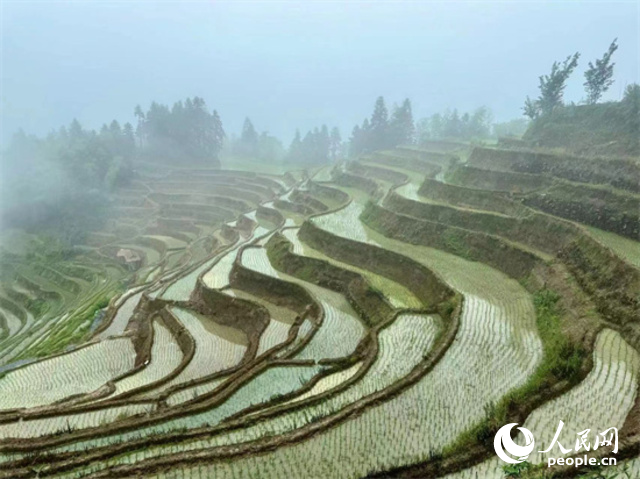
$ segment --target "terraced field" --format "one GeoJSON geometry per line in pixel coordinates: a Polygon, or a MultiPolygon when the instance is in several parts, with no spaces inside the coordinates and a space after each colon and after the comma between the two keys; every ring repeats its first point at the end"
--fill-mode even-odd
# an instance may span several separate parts
{"type": "MultiPolygon", "coordinates": [[[[588,429],[592,431],[602,432],[611,427],[622,428],[636,398],[640,365],[640,355],[616,332],[605,328],[598,336],[593,354],[595,363],[592,370],[580,384],[567,394],[537,409],[525,422],[525,426],[533,432],[536,437],[547,437],[545,443],[541,445],[541,450],[548,449],[551,438],[547,431],[556,431],[559,416],[565,425],[558,441],[566,447],[575,448],[576,433],[588,429]],[[590,405],[588,409],[581,407],[585,403],[590,405]]],[[[544,459],[540,453],[532,457],[532,462],[542,462],[544,459]]]]}
{"type": "MultiPolygon", "coordinates": [[[[606,223],[577,207],[558,215],[558,205],[577,203],[574,179],[511,169],[507,154],[493,158],[466,146],[435,143],[426,148],[401,147],[312,171],[278,175],[230,170],[177,168],[144,173],[115,195],[119,218],[91,235],[73,265],[40,259],[26,266],[15,258],[0,290],[0,477],[317,478],[401,477],[500,478],[505,474],[492,448],[496,429],[513,421],[533,431],[537,444],[546,444],[561,419],[566,425],[559,442],[573,447],[577,431],[619,428],[621,468],[637,471],[640,434],[638,294],[640,290],[640,243],[625,233],[636,224],[629,215],[636,193],[593,184],[579,192],[595,203],[607,194],[612,213],[606,223]]],[[[546,474],[545,454],[531,454],[529,478],[546,474]]]]}

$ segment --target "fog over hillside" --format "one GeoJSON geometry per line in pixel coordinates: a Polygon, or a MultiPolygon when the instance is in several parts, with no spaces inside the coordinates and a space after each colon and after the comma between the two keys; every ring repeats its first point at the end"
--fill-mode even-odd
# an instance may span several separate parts
{"type": "MultiPolygon", "coordinates": [[[[127,2],[125,6],[118,2],[5,2],[2,11],[2,142],[6,142],[18,127],[41,136],[76,117],[85,127],[98,128],[107,119],[134,122],[132,105],[147,105],[153,100],[166,103],[197,94],[218,110],[228,131],[239,131],[245,116],[250,116],[259,131],[269,131],[288,144],[297,128],[305,131],[323,123],[336,124],[345,136],[370,106],[372,99],[382,94],[390,104],[411,97],[417,118],[450,108],[467,111],[484,104],[491,108],[497,120],[504,121],[519,116],[523,96],[536,94],[537,76],[548,70],[553,61],[580,50],[585,60],[595,58],[617,36],[620,48],[616,55],[617,82],[605,98],[620,99],[625,85],[638,81],[638,2],[302,2],[286,1],[208,2],[127,2]]],[[[568,82],[566,100],[579,102],[583,97],[580,75],[568,82]]]]}

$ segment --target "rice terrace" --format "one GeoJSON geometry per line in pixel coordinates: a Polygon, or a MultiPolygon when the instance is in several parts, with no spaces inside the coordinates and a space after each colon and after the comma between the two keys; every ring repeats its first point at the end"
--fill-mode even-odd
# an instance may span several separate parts
{"type": "Polygon", "coordinates": [[[76,120],[44,137],[17,132],[3,153],[3,201],[0,267],[0,478],[448,478],[640,478],[640,86],[627,84],[621,99],[600,100],[611,84],[606,72],[617,46],[616,41],[588,72],[605,76],[587,85],[587,101],[576,105],[562,102],[564,83],[578,65],[578,54],[554,63],[549,75],[540,77],[540,97],[525,100],[525,118],[497,124],[485,106],[464,114],[451,109],[414,123],[410,99],[390,108],[380,96],[370,116],[342,141],[338,128],[318,127],[297,135],[286,150],[272,134],[258,133],[247,117],[238,136],[223,130],[221,117],[199,97],[136,109],[133,124],[114,121],[92,131],[76,120]],[[536,443],[508,464],[497,454],[501,427],[512,424],[504,446],[524,451],[530,434],[536,443]]]}

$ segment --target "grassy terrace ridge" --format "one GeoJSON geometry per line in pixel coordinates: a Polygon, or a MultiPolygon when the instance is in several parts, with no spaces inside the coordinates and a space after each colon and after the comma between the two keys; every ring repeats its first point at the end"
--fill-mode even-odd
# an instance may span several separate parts
{"type": "MultiPolygon", "coordinates": [[[[25,360],[0,373],[0,387],[18,391],[30,371],[46,371],[57,357],[67,364],[92,364],[94,348],[112,344],[131,353],[130,361],[87,392],[68,379],[69,395],[25,409],[0,409],[0,478],[73,477],[438,477],[472,468],[493,457],[493,435],[508,422],[523,423],[557,402],[577,396],[599,370],[603,337],[612,338],[626,351],[640,348],[640,272],[633,260],[635,239],[594,234],[580,223],[596,223],[573,210],[564,215],[535,201],[602,202],[612,209],[610,230],[633,221],[634,193],[608,181],[623,170],[605,171],[593,164],[584,184],[575,182],[568,158],[557,170],[529,171],[527,165],[550,161],[546,155],[491,158],[496,149],[438,140],[422,147],[402,146],[310,172],[287,173],[280,165],[260,167],[252,160],[234,170],[171,168],[146,169],[120,196],[118,211],[129,218],[104,225],[70,261],[42,260],[29,265],[21,256],[6,256],[15,274],[2,279],[0,329],[8,331],[14,318],[32,328],[13,337],[0,331],[0,349],[21,346],[10,361],[25,360]]],[[[626,407],[618,413],[623,457],[633,457],[638,443],[640,401],[631,386],[620,392],[626,407]]],[[[105,347],[105,365],[118,358],[105,347]]],[[[542,472],[534,466],[528,477],[542,472]]]]}
{"type": "Polygon", "coordinates": [[[530,249],[543,258],[550,259],[566,240],[572,230],[571,225],[539,215],[531,215],[519,218],[488,212],[466,209],[448,205],[411,200],[391,191],[384,200],[384,206],[392,211],[425,220],[448,224],[459,228],[483,232],[488,234],[500,236],[505,239],[517,243],[521,249],[530,249]]]}
{"type": "Polygon", "coordinates": [[[603,187],[563,183],[552,186],[542,193],[527,195],[523,199],[523,203],[551,214],[586,224],[624,236],[635,240],[640,237],[640,197],[603,187]]]}
{"type": "Polygon", "coordinates": [[[493,267],[502,271],[509,276],[519,279],[527,276],[536,263],[537,258],[533,254],[513,246],[499,237],[425,220],[393,212],[373,203],[369,203],[363,212],[361,217],[364,224],[376,231],[388,237],[405,242],[418,245],[431,246],[470,260],[478,261],[482,259],[493,267]]]}
{"type": "Polygon", "coordinates": [[[473,167],[474,166],[461,165],[448,172],[446,178],[446,182],[461,186],[465,186],[480,189],[513,193],[526,193],[546,188],[552,185],[553,179],[544,176],[527,173],[501,172],[473,167]]]}
{"type": "Polygon", "coordinates": [[[376,152],[372,154],[361,156],[360,160],[380,165],[384,165],[386,168],[391,167],[402,168],[423,174],[429,177],[433,177],[449,164],[457,162],[457,157],[449,156],[445,156],[444,159],[437,155],[434,157],[430,155],[407,155],[395,150],[387,152],[376,152]]]}
{"type": "Polygon", "coordinates": [[[513,199],[551,214],[594,226],[635,240],[640,237],[640,197],[632,192],[615,189],[609,185],[593,185],[558,179],[536,172],[519,172],[494,170],[469,166],[461,166],[449,171],[446,181],[459,186],[508,193],[513,199]]]}
{"type": "Polygon", "coordinates": [[[545,118],[539,118],[531,124],[523,138],[528,144],[537,144],[547,150],[558,150],[564,153],[572,153],[583,156],[619,158],[629,156],[636,158],[640,155],[640,142],[637,135],[638,123],[633,117],[637,117],[637,97],[630,93],[622,101],[580,105],[567,105],[554,111],[545,118]]]}
{"type": "MultiPolygon", "coordinates": [[[[544,250],[549,256],[538,254],[548,261],[557,255],[570,269],[579,283],[593,295],[598,287],[604,292],[594,296],[594,301],[601,314],[608,320],[625,327],[634,328],[632,317],[638,314],[638,304],[633,292],[637,290],[640,284],[639,271],[604,245],[593,239],[587,231],[579,227],[545,215],[533,214],[523,218],[512,218],[413,201],[391,193],[385,202],[395,211],[401,210],[418,218],[428,218],[433,221],[438,221],[466,229],[481,231],[522,243],[537,250],[544,250]]],[[[434,245],[467,257],[476,248],[468,242],[469,233],[463,234],[458,230],[448,234],[442,227],[439,236],[432,239],[434,245]],[[454,233],[455,243],[449,238],[454,233]]],[[[629,329],[632,338],[637,334],[634,329],[629,329]]],[[[524,248],[515,242],[517,248],[524,248]]],[[[500,256],[499,261],[506,260],[500,256]]]]}
{"type": "Polygon", "coordinates": [[[452,292],[446,284],[429,270],[407,257],[385,249],[340,237],[327,232],[315,226],[312,222],[307,222],[301,227],[299,235],[301,240],[322,252],[330,258],[356,266],[380,275],[400,284],[408,283],[407,287],[421,302],[424,307],[429,307],[447,300],[451,296],[452,292]]]}
{"type": "MultiPolygon", "coordinates": [[[[619,255],[619,241],[614,241],[612,249],[596,238],[583,228],[560,220],[550,215],[543,215],[524,209],[518,209],[515,218],[505,218],[498,216],[488,216],[482,212],[454,209],[441,205],[434,206],[403,199],[391,193],[386,200],[391,204],[398,203],[405,205],[405,210],[423,218],[427,217],[466,228],[477,229],[523,243],[551,254],[560,256],[589,294],[594,295],[594,300],[603,317],[612,322],[625,325],[632,338],[637,338],[637,333],[632,318],[637,315],[640,307],[634,293],[640,286],[638,271],[633,261],[628,261],[625,254],[619,255]],[[595,294],[596,288],[607,290],[609,294],[595,294]]],[[[516,204],[497,193],[487,192],[481,194],[478,190],[446,186],[441,188],[440,200],[453,198],[456,204],[459,198],[469,207],[492,208],[502,212],[510,211],[505,205],[516,204]]],[[[429,196],[437,189],[428,179],[419,192],[429,196]]],[[[631,246],[625,244],[623,253],[631,246]]],[[[593,191],[586,187],[585,192],[593,191]]],[[[633,248],[634,253],[640,250],[633,248]]]]}
{"type": "Polygon", "coordinates": [[[357,161],[348,162],[347,168],[354,174],[390,183],[395,186],[398,186],[406,183],[409,181],[409,177],[402,173],[374,166],[366,165],[357,161]]]}
{"type": "Polygon", "coordinates": [[[640,161],[636,158],[600,158],[577,156],[565,153],[540,151],[531,149],[507,149],[492,147],[474,147],[468,159],[469,165],[486,169],[538,174],[543,174],[575,182],[584,183],[606,185],[636,193],[640,192],[640,185],[636,179],[640,176],[640,161]]]}
{"type": "Polygon", "coordinates": [[[528,209],[519,203],[514,201],[506,194],[502,192],[497,192],[463,186],[454,185],[426,178],[417,192],[420,196],[445,205],[450,205],[464,207],[492,212],[510,216],[520,216],[528,213],[528,209]]]}
{"type": "MultiPolygon", "coordinates": [[[[324,254],[317,249],[310,247],[316,242],[307,240],[303,242],[299,234],[300,228],[289,228],[282,231],[283,233],[294,245],[294,252],[298,254],[325,260],[344,269],[349,269],[359,273],[369,281],[373,288],[378,290],[396,307],[402,307],[410,309],[419,309],[426,306],[414,293],[396,281],[389,279],[387,275],[378,274],[362,267],[365,262],[351,261],[348,263],[334,259],[326,250],[324,254]],[[357,266],[353,264],[357,262],[357,266]]],[[[307,222],[303,224],[303,228],[312,223],[307,222]]],[[[338,237],[332,236],[331,239],[334,240],[338,237]]]]}
{"type": "Polygon", "coordinates": [[[291,275],[312,283],[343,293],[355,309],[365,320],[368,326],[373,326],[379,322],[384,321],[391,313],[393,309],[382,293],[372,288],[364,277],[355,272],[340,268],[326,261],[296,255],[291,252],[292,246],[282,235],[273,235],[266,246],[267,252],[270,261],[275,267],[291,275]]]}
{"type": "MultiPolygon", "coordinates": [[[[422,205],[425,210],[432,209],[436,211],[452,211],[451,207],[467,210],[472,217],[474,213],[500,215],[517,219],[517,223],[511,220],[502,221],[498,218],[487,226],[476,220],[475,225],[481,225],[481,230],[494,231],[497,226],[505,227],[510,224],[518,224],[520,228],[530,222],[540,222],[539,231],[530,239],[534,240],[542,235],[550,248],[557,244],[557,240],[564,238],[573,230],[575,234],[585,233],[583,229],[574,227],[567,223],[562,227],[563,221],[551,215],[541,215],[509,195],[504,193],[447,184],[426,178],[418,191],[421,203],[432,203],[434,206],[422,205]],[[558,238],[549,237],[543,233],[548,228],[557,232],[558,238]]],[[[640,257],[640,242],[592,227],[586,226],[588,233],[599,240],[604,246],[612,248],[618,255],[637,267],[637,262],[640,257]]],[[[523,241],[521,237],[515,241],[523,241]]],[[[509,236],[508,232],[501,233],[509,236]]]]}

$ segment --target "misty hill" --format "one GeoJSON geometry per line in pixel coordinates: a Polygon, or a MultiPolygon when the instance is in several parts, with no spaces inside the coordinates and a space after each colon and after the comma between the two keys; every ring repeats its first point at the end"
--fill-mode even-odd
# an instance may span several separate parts
{"type": "Polygon", "coordinates": [[[171,107],[153,102],[147,112],[136,106],[137,128],[127,122],[122,126],[116,120],[103,125],[99,131],[86,129],[76,120],[41,138],[18,131],[2,155],[0,167],[3,183],[2,196],[2,228],[21,228],[31,232],[52,234],[71,244],[82,241],[86,231],[99,227],[108,214],[109,196],[115,189],[129,183],[136,174],[135,162],[141,160],[154,163],[169,163],[179,166],[203,166],[219,168],[220,164],[218,157],[225,135],[220,118],[215,110],[210,113],[203,98],[196,97],[177,102],[171,107]]]}
{"type": "Polygon", "coordinates": [[[640,139],[638,135],[640,128],[640,85],[628,86],[622,101],[583,105],[570,105],[557,107],[551,112],[532,121],[523,138],[528,143],[549,148],[561,148],[577,154],[616,156],[640,156],[640,139]]]}

